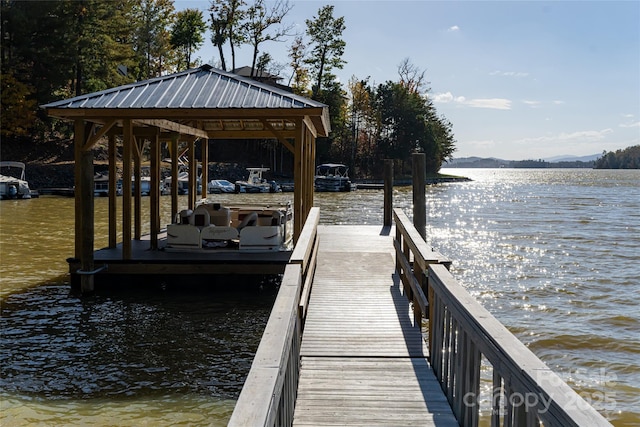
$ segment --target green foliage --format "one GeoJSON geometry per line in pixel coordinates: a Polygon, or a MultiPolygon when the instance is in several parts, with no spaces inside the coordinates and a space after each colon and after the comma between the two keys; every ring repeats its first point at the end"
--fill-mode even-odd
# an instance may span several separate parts
{"type": "Polygon", "coordinates": [[[172,0],[140,0],[132,9],[134,28],[133,48],[136,56],[136,68],[135,73],[138,81],[160,76],[176,61],[175,54],[169,42],[169,29],[173,23],[174,17],[174,8],[172,0]]]}
{"type": "Polygon", "coordinates": [[[246,16],[246,10],[242,9],[246,2],[242,0],[212,0],[210,8],[210,20],[212,36],[211,39],[212,43],[218,50],[220,56],[221,68],[226,71],[227,67],[223,47],[228,42],[231,53],[232,59],[232,69],[236,69],[235,58],[235,47],[245,42],[245,33],[241,30],[243,21],[246,16]]]}
{"type": "Polygon", "coordinates": [[[251,65],[252,73],[256,70],[260,45],[267,41],[281,41],[287,34],[291,27],[281,25],[285,17],[292,7],[287,0],[277,0],[270,8],[265,4],[265,0],[255,0],[254,4],[248,8],[245,15],[246,19],[241,26],[241,31],[245,34],[244,39],[253,47],[252,63],[251,65]]]}
{"type": "MultiPolygon", "coordinates": [[[[12,75],[21,89],[11,94],[24,98],[20,101],[14,98],[10,103],[28,109],[21,117],[21,123],[3,119],[3,135],[24,133],[29,129],[33,132],[44,124],[51,130],[51,122],[37,106],[55,100],[119,85],[130,82],[132,78],[117,73],[118,65],[135,66],[132,44],[132,26],[130,20],[134,0],[118,0],[107,2],[96,0],[62,0],[58,1],[32,1],[2,2],[2,32],[5,36],[2,45],[2,76],[12,75]]],[[[5,95],[3,90],[3,105],[5,95]]]]}
{"type": "Polygon", "coordinates": [[[192,53],[200,47],[204,41],[204,34],[206,30],[206,25],[203,19],[203,15],[201,11],[196,9],[186,9],[177,13],[175,22],[171,31],[171,42],[172,46],[182,53],[182,58],[179,62],[178,69],[189,69],[194,65],[191,60],[192,53]]]}
{"type": "Polygon", "coordinates": [[[342,57],[346,44],[342,38],[342,34],[346,27],[344,23],[344,17],[334,18],[333,15],[334,6],[328,5],[321,8],[318,12],[318,16],[311,20],[306,20],[307,29],[306,32],[311,41],[310,43],[311,51],[305,62],[310,66],[311,73],[315,80],[315,85],[313,89],[314,99],[323,88],[323,83],[328,80],[324,77],[325,73],[330,73],[333,68],[342,69],[346,61],[342,57]]]}
{"type": "Polygon", "coordinates": [[[595,165],[595,169],[640,169],[640,145],[636,145],[614,152],[608,152],[604,151],[602,157],[596,160],[595,165]]]}
{"type": "Polygon", "coordinates": [[[28,135],[31,124],[35,118],[34,110],[36,102],[28,98],[34,89],[19,81],[12,74],[3,74],[1,77],[1,108],[2,114],[0,115],[1,127],[0,135],[3,137],[15,137],[28,135]]]}
{"type": "MultiPolygon", "coordinates": [[[[38,106],[52,101],[121,85],[136,80],[143,80],[196,65],[190,56],[204,41],[205,25],[201,11],[189,8],[175,14],[173,0],[98,0],[18,1],[0,0],[1,14],[2,138],[15,138],[25,135],[36,135],[66,131],[60,124],[47,118],[38,106]],[[127,74],[118,71],[123,65],[127,74]]],[[[334,6],[323,6],[312,19],[306,20],[306,40],[299,34],[289,49],[292,74],[290,84],[295,93],[315,99],[329,106],[331,130],[329,137],[318,141],[317,156],[318,162],[333,161],[349,164],[355,176],[376,176],[380,174],[384,158],[395,158],[406,166],[413,151],[426,152],[429,172],[436,172],[455,149],[452,124],[438,114],[423,92],[428,92],[424,74],[406,59],[399,67],[399,79],[372,88],[367,79],[353,79],[345,89],[333,72],[343,67],[345,46],[342,34],[346,27],[344,17],[334,17],[334,6]]],[[[229,46],[235,70],[235,46],[250,43],[254,50],[253,68],[266,70],[275,61],[269,53],[260,48],[264,42],[283,39],[290,29],[282,22],[291,7],[287,0],[272,2],[255,0],[247,7],[244,0],[212,0],[209,10],[213,45],[218,47],[222,66],[227,69],[222,47],[229,46]]],[[[605,154],[609,166],[620,163],[616,154],[605,154]]]]}
{"type": "Polygon", "coordinates": [[[289,85],[296,94],[309,97],[311,96],[311,92],[309,90],[310,79],[309,70],[304,65],[306,53],[306,46],[302,37],[299,35],[295,37],[293,42],[289,49],[290,65],[292,69],[292,73],[289,85]]]}
{"type": "Polygon", "coordinates": [[[438,116],[435,108],[428,98],[417,91],[422,85],[414,79],[409,85],[407,80],[401,78],[399,82],[388,81],[374,89],[370,87],[367,80],[360,81],[352,79],[349,86],[351,94],[351,123],[353,143],[352,148],[352,165],[357,167],[360,175],[373,176],[382,174],[383,158],[397,159],[400,167],[398,173],[410,173],[410,155],[415,152],[422,152],[426,153],[427,173],[434,174],[438,172],[444,160],[450,158],[456,146],[451,123],[443,117],[438,116]]]}

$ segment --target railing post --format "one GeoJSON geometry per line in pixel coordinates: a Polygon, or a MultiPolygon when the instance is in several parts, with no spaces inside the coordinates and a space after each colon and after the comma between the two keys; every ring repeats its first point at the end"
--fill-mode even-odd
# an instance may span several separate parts
{"type": "Polygon", "coordinates": [[[424,153],[413,153],[412,158],[413,186],[413,221],[416,229],[426,242],[426,205],[425,194],[426,172],[426,158],[424,153]]]}
{"type": "Polygon", "coordinates": [[[384,218],[383,225],[386,227],[390,227],[392,224],[392,214],[393,204],[392,200],[393,196],[393,159],[385,159],[384,162],[384,218]]]}

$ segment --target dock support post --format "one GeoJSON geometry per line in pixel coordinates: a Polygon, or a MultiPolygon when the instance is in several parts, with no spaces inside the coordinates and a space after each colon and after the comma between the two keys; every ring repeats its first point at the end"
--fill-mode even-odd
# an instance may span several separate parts
{"type": "Polygon", "coordinates": [[[304,214],[304,191],[307,191],[306,181],[303,176],[304,148],[306,134],[303,120],[301,118],[296,120],[296,135],[294,143],[294,204],[293,208],[294,212],[294,234],[293,232],[294,244],[298,239],[302,229],[302,225],[305,219],[304,214]]]}
{"type": "Polygon", "coordinates": [[[134,240],[140,240],[142,234],[141,229],[142,225],[141,216],[142,211],[141,204],[141,195],[142,191],[141,184],[142,183],[141,176],[141,156],[142,148],[144,145],[144,139],[134,136],[133,141],[133,147],[134,181],[135,182],[134,187],[134,240]]]}
{"type": "Polygon", "coordinates": [[[424,153],[415,153],[412,155],[413,189],[413,221],[416,229],[426,242],[426,203],[425,194],[426,172],[426,157],[424,153]]]}
{"type": "Polygon", "coordinates": [[[122,177],[123,185],[122,208],[122,259],[127,260],[131,259],[132,253],[132,235],[131,230],[132,222],[131,218],[132,212],[132,153],[134,141],[133,131],[133,127],[131,119],[125,119],[123,122],[123,168],[122,177]]]}
{"type": "Polygon", "coordinates": [[[171,167],[171,221],[173,221],[178,211],[178,151],[179,135],[175,133],[171,135],[170,149],[171,167]]]}
{"type": "Polygon", "coordinates": [[[108,190],[109,194],[109,207],[108,214],[109,220],[108,241],[109,248],[116,248],[117,244],[117,209],[116,211],[117,183],[116,146],[116,137],[114,132],[110,132],[108,136],[108,155],[109,163],[108,167],[109,181],[109,186],[108,190]]]}
{"type": "Polygon", "coordinates": [[[188,209],[193,210],[195,209],[195,203],[197,199],[197,173],[198,169],[197,164],[195,153],[195,138],[190,137],[187,143],[188,151],[187,157],[188,159],[189,176],[188,181],[189,188],[188,197],[188,209]]]}
{"type": "MultiPolygon", "coordinates": [[[[76,192],[75,196],[76,210],[76,251],[80,250],[81,269],[85,271],[91,271],[94,267],[93,249],[94,243],[94,198],[93,153],[89,147],[85,147],[85,142],[90,138],[92,131],[91,125],[85,123],[81,118],[75,121],[74,135],[76,170],[76,192]]],[[[81,293],[92,292],[94,288],[94,279],[92,275],[82,275],[80,279],[81,293]]]]}
{"type": "Polygon", "coordinates": [[[208,194],[207,194],[209,178],[208,175],[208,163],[209,165],[208,155],[209,139],[201,139],[201,154],[202,168],[201,177],[202,187],[202,191],[201,195],[202,199],[206,199],[208,194]]]}
{"type": "Polygon", "coordinates": [[[160,202],[160,143],[159,134],[157,131],[156,134],[151,137],[150,146],[150,153],[151,157],[150,162],[151,181],[150,198],[150,249],[154,250],[158,250],[158,234],[160,230],[160,210],[159,206],[160,202]]]}
{"type": "Polygon", "coordinates": [[[391,227],[392,223],[392,216],[393,204],[392,200],[393,196],[393,159],[385,159],[384,162],[384,214],[383,227],[391,227]]]}

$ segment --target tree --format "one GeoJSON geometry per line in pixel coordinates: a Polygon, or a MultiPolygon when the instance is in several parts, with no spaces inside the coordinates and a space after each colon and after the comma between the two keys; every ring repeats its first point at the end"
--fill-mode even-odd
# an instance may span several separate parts
{"type": "MultiPolygon", "coordinates": [[[[389,81],[377,88],[374,100],[374,107],[379,115],[381,127],[378,142],[380,151],[385,157],[398,159],[402,162],[403,166],[413,152],[425,152],[427,160],[427,171],[432,174],[438,172],[443,161],[451,156],[455,149],[451,123],[442,117],[437,116],[435,109],[429,99],[415,91],[410,90],[406,82],[393,82],[389,81]]],[[[405,172],[402,166],[401,171],[405,172]]]]}
{"type": "MultiPolygon", "coordinates": [[[[33,108],[32,114],[25,114],[22,118],[31,121],[29,128],[34,129],[38,123],[50,123],[50,119],[37,106],[54,100],[129,82],[131,78],[117,74],[117,64],[132,65],[133,51],[131,47],[130,17],[132,0],[120,0],[108,2],[93,0],[63,0],[59,1],[2,2],[2,74],[6,81],[12,77],[20,87],[10,93],[23,99],[14,98],[12,108],[33,108]]],[[[24,121],[12,130],[14,134],[27,126],[24,121]]]]}
{"type": "Polygon", "coordinates": [[[376,125],[375,115],[372,109],[371,90],[369,86],[368,79],[360,80],[353,75],[348,84],[348,91],[350,95],[350,102],[352,138],[351,157],[354,166],[356,163],[356,158],[359,159],[360,170],[369,172],[372,166],[372,162],[374,153],[371,136],[375,133],[376,125]]]}
{"type": "Polygon", "coordinates": [[[409,92],[424,93],[429,90],[427,86],[428,82],[425,81],[425,70],[420,70],[415,65],[410,62],[409,58],[404,58],[398,66],[398,71],[400,78],[400,84],[406,87],[409,92]]]}
{"type": "Polygon", "coordinates": [[[267,31],[273,27],[282,24],[284,18],[288,13],[292,7],[287,0],[277,0],[271,8],[267,8],[265,4],[265,0],[256,0],[254,4],[246,11],[246,21],[242,27],[246,39],[253,49],[251,72],[251,76],[254,76],[260,45],[266,41],[281,41],[283,37],[287,36],[293,26],[280,26],[271,32],[267,31]]]}
{"type": "Polygon", "coordinates": [[[232,60],[232,69],[236,69],[235,58],[235,46],[244,43],[244,36],[239,29],[241,23],[244,18],[245,12],[242,8],[246,3],[242,0],[211,0],[210,15],[212,36],[211,40],[213,45],[218,48],[222,70],[227,70],[223,47],[228,42],[230,47],[232,60]]]}
{"type": "Polygon", "coordinates": [[[297,35],[289,49],[290,65],[292,69],[292,74],[288,84],[292,87],[294,93],[304,96],[309,96],[310,94],[308,90],[310,79],[308,70],[304,65],[304,61],[306,54],[306,46],[302,37],[302,36],[297,35]]]}
{"type": "Polygon", "coordinates": [[[305,62],[310,65],[312,74],[315,79],[316,83],[313,89],[313,99],[317,97],[319,92],[323,89],[322,84],[328,79],[325,79],[325,73],[330,73],[333,68],[341,69],[346,62],[342,58],[346,44],[342,38],[342,34],[346,27],[344,23],[344,17],[334,18],[333,15],[334,6],[328,5],[319,9],[318,16],[311,20],[306,20],[307,29],[306,32],[311,40],[311,51],[310,55],[305,62]]]}
{"type": "Polygon", "coordinates": [[[631,146],[621,150],[617,150],[616,152],[609,152],[603,151],[602,157],[598,158],[595,163],[595,169],[640,169],[640,145],[631,146]]]}
{"type": "Polygon", "coordinates": [[[78,10],[78,56],[75,61],[81,74],[77,73],[76,84],[76,93],[80,94],[102,90],[131,82],[133,78],[117,70],[120,65],[130,68],[136,67],[135,54],[133,50],[134,28],[131,24],[132,8],[132,0],[117,0],[106,2],[99,0],[84,0],[85,10],[78,10]]]}
{"type": "MultiPolygon", "coordinates": [[[[177,13],[175,22],[171,32],[171,43],[173,47],[177,49],[182,53],[184,61],[184,68],[187,69],[192,66],[191,56],[192,52],[198,49],[204,41],[203,35],[207,29],[201,11],[196,9],[186,9],[177,13]]],[[[179,68],[182,68],[182,64],[180,61],[179,68]]]]}
{"type": "Polygon", "coordinates": [[[173,23],[174,13],[174,8],[172,0],[140,0],[134,7],[132,15],[135,23],[134,42],[134,48],[137,58],[137,69],[136,74],[137,80],[144,80],[161,75],[174,55],[169,42],[169,29],[173,23]]]}
{"type": "Polygon", "coordinates": [[[2,74],[1,81],[1,93],[2,91],[1,104],[2,114],[0,115],[1,127],[0,135],[4,138],[9,137],[17,137],[27,135],[35,119],[35,115],[34,111],[37,106],[34,100],[28,98],[34,89],[19,81],[11,74],[2,74]]]}
{"type": "Polygon", "coordinates": [[[72,36],[73,18],[67,11],[71,2],[53,2],[49,1],[33,2],[14,2],[2,1],[2,75],[10,75],[27,86],[30,93],[22,91],[26,96],[30,97],[40,104],[54,100],[62,94],[70,96],[69,83],[71,79],[75,54],[74,42],[76,38],[72,36]]]}

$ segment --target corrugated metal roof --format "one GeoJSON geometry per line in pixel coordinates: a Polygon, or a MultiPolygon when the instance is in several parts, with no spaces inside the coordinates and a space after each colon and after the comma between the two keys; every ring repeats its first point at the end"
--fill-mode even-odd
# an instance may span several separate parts
{"type": "Polygon", "coordinates": [[[325,104],[299,96],[275,87],[214,68],[207,64],[201,67],[174,74],[134,83],[43,105],[46,109],[275,109],[324,108],[325,104]]]}

